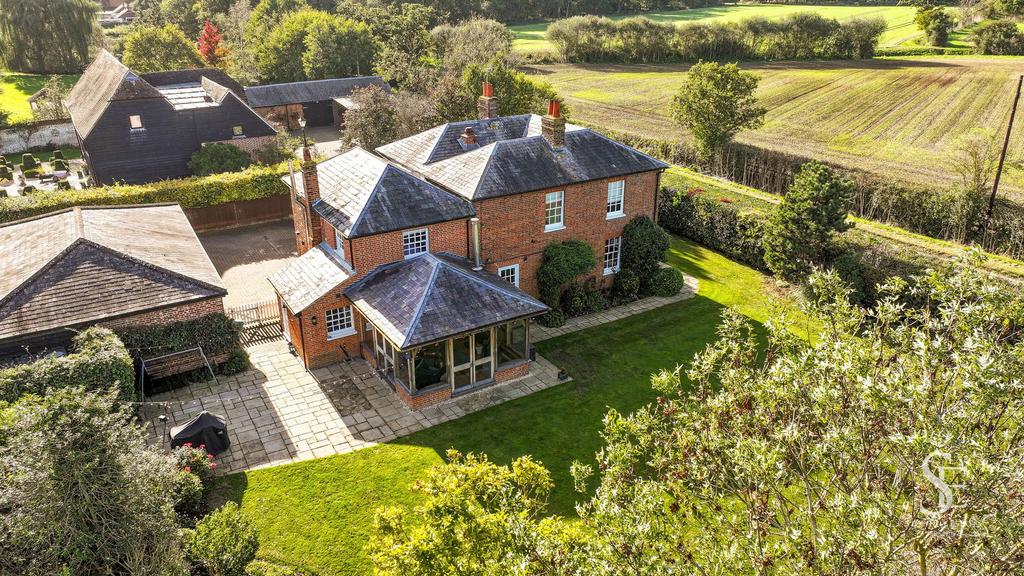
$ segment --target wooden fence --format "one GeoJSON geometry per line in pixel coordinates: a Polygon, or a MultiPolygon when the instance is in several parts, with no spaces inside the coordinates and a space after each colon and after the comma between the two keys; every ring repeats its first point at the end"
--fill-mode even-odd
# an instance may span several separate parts
{"type": "Polygon", "coordinates": [[[260,199],[231,202],[200,208],[185,208],[185,213],[196,232],[232,228],[283,219],[291,216],[290,194],[283,194],[260,199]]]}

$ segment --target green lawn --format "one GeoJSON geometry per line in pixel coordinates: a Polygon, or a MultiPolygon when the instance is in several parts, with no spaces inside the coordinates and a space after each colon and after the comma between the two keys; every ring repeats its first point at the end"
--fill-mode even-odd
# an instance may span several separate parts
{"type": "MultiPolygon", "coordinates": [[[[11,120],[28,120],[32,118],[32,111],[27,99],[41,88],[49,77],[45,75],[25,74],[0,71],[0,110],[5,110],[11,114],[11,120]]],[[[70,88],[77,81],[78,75],[66,75],[61,77],[65,85],[70,88]]]]}
{"type": "MultiPolygon", "coordinates": [[[[859,17],[869,17],[882,16],[889,25],[879,43],[883,46],[892,46],[911,40],[921,34],[914,23],[915,8],[908,6],[818,6],[812,5],[744,4],[742,5],[720,6],[696,9],[645,13],[646,17],[659,22],[685,23],[689,22],[734,21],[752,17],[778,18],[794,13],[812,11],[841,21],[859,17]]],[[[537,23],[510,27],[516,37],[514,46],[518,51],[528,53],[543,53],[553,51],[553,46],[544,38],[549,22],[537,23]]],[[[627,16],[612,16],[613,19],[621,19],[627,16]]]]}
{"type": "Polygon", "coordinates": [[[367,575],[371,568],[363,550],[371,530],[374,511],[381,506],[411,504],[417,501],[408,486],[438,462],[447,448],[486,453],[501,464],[528,453],[542,461],[553,473],[556,485],[549,508],[556,514],[571,515],[576,498],[568,468],[574,460],[590,461],[601,444],[599,436],[600,420],[611,406],[626,413],[654,399],[648,376],[655,371],[686,362],[712,339],[724,306],[733,306],[756,321],[763,321],[775,305],[767,295],[765,276],[690,242],[673,239],[669,263],[700,280],[700,291],[695,298],[606,325],[537,344],[542,354],[570,372],[574,381],[461,418],[384,445],[347,454],[229,476],[218,485],[217,499],[235,499],[260,531],[261,557],[295,566],[314,574],[367,575]]]}

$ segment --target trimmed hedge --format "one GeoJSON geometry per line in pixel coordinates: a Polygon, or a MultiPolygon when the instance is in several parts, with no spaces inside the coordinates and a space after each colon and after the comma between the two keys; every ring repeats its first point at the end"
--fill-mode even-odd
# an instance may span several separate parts
{"type": "Polygon", "coordinates": [[[106,328],[92,327],[76,335],[73,340],[72,353],[62,357],[49,356],[32,363],[0,370],[0,401],[13,402],[23,395],[28,394],[45,395],[49,390],[83,386],[87,391],[109,389],[115,386],[120,400],[132,400],[135,395],[135,378],[133,361],[124,345],[113,332],[106,328]]]}
{"type": "Polygon", "coordinates": [[[970,55],[976,53],[972,48],[950,47],[922,46],[911,46],[898,46],[877,48],[875,52],[876,57],[920,56],[941,55],[970,55]]]}
{"type": "Polygon", "coordinates": [[[248,357],[241,345],[241,329],[237,323],[222,313],[216,313],[195,319],[178,322],[163,326],[126,327],[115,330],[126,347],[140,356],[149,357],[183,350],[201,346],[208,357],[230,354],[229,358],[214,368],[218,374],[236,374],[249,368],[248,357]]]}
{"type": "MultiPolygon", "coordinates": [[[[769,214],[756,210],[739,211],[733,206],[706,197],[697,190],[687,191],[663,188],[660,194],[659,223],[670,232],[697,242],[765,273],[771,273],[764,261],[763,241],[769,214]]],[[[941,264],[940,260],[927,258],[908,248],[896,247],[855,229],[844,233],[839,253],[832,266],[853,289],[859,300],[867,304],[875,302],[877,295],[876,286],[892,276],[907,278],[941,264]]]]}
{"type": "Polygon", "coordinates": [[[279,179],[288,172],[284,165],[272,166],[254,166],[240,172],[219,174],[202,177],[191,177],[139,185],[116,185],[78,190],[55,191],[33,196],[0,198],[0,223],[22,219],[76,206],[126,205],[175,202],[186,208],[201,208],[236,201],[251,200],[287,194],[287,186],[279,179]]]}

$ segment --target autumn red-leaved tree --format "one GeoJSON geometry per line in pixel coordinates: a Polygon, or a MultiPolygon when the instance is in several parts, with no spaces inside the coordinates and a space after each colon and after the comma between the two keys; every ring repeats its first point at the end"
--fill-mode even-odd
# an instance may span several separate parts
{"type": "Polygon", "coordinates": [[[222,36],[217,26],[213,24],[210,20],[206,20],[204,27],[197,40],[197,47],[199,52],[203,59],[208,65],[215,66],[222,62],[227,53],[226,49],[221,46],[222,36]]]}

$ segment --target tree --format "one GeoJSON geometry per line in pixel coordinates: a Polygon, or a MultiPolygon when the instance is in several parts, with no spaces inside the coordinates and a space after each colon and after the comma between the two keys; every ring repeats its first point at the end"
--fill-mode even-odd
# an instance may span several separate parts
{"type": "Polygon", "coordinates": [[[221,46],[222,36],[218,28],[210,20],[206,20],[203,30],[197,41],[197,48],[203,60],[207,65],[216,66],[223,62],[227,54],[227,50],[221,46]]]}
{"type": "Polygon", "coordinates": [[[305,50],[302,56],[302,63],[305,76],[309,79],[325,79],[349,76],[365,75],[371,71],[377,48],[369,27],[363,23],[336,16],[331,18],[311,22],[305,41],[305,50]]]}
{"type": "MultiPolygon", "coordinates": [[[[533,113],[544,113],[550,100],[563,100],[549,83],[533,79],[508,64],[502,55],[498,55],[487,65],[470,65],[462,74],[462,105],[465,111],[460,117],[476,117],[476,102],[484,80],[491,82],[498,100],[500,116],[533,113]]],[[[563,101],[561,110],[563,115],[568,115],[570,111],[563,101]]],[[[444,115],[448,118],[459,118],[454,116],[444,115]]]]}
{"type": "Polygon", "coordinates": [[[89,48],[97,34],[96,13],[99,5],[91,0],[46,0],[38,2],[27,2],[23,0],[0,0],[0,67],[19,72],[50,74],[70,74],[79,72],[89,63],[89,48]]]}
{"type": "Polygon", "coordinates": [[[808,275],[815,266],[828,263],[835,254],[837,235],[853,226],[846,221],[850,205],[853,187],[851,182],[834,174],[827,166],[816,161],[805,163],[796,175],[782,202],[771,214],[764,239],[765,263],[777,276],[791,280],[798,280],[808,275]]]}
{"type": "Polygon", "coordinates": [[[126,66],[139,73],[169,70],[198,68],[203,66],[202,58],[194,45],[176,25],[169,24],[162,27],[140,26],[127,35],[124,42],[124,52],[121,60],[126,66]]]}
{"type": "Polygon", "coordinates": [[[621,237],[620,256],[621,270],[626,270],[635,274],[640,281],[642,292],[649,293],[654,275],[659,269],[669,247],[669,236],[664,230],[649,218],[645,216],[638,216],[630,221],[623,229],[621,237]]]}
{"type": "Polygon", "coordinates": [[[431,34],[435,42],[437,55],[446,70],[461,74],[463,70],[472,65],[486,65],[499,55],[511,55],[514,35],[507,27],[497,21],[478,18],[457,24],[444,24],[432,29],[431,34]]]}
{"type": "Polygon", "coordinates": [[[254,38],[263,37],[289,13],[310,8],[309,4],[304,0],[261,0],[252,8],[247,28],[247,34],[254,38]]]}
{"type": "Polygon", "coordinates": [[[39,97],[35,100],[33,113],[35,118],[39,120],[51,120],[67,118],[68,114],[64,106],[64,101],[67,96],[69,89],[59,75],[52,75],[47,80],[39,91],[39,97]]]}
{"type": "Polygon", "coordinates": [[[306,51],[306,38],[314,27],[330,27],[335,17],[330,14],[310,9],[303,9],[298,11],[287,13],[280,22],[270,30],[257,50],[256,65],[259,78],[265,82],[292,82],[306,80],[303,57],[306,51]]]}
{"type": "Polygon", "coordinates": [[[740,70],[736,64],[723,64],[701,61],[690,68],[686,80],[674,98],[671,109],[674,120],[693,134],[697,154],[706,161],[721,147],[728,143],[737,132],[743,129],[756,129],[762,125],[766,109],[758,105],[754,92],[758,83],[757,76],[740,70]]]}
{"type": "Polygon", "coordinates": [[[251,19],[252,9],[248,0],[237,0],[226,13],[218,15],[214,20],[222,36],[226,51],[229,56],[226,63],[226,68],[229,75],[246,85],[256,83],[255,60],[255,51],[258,44],[258,37],[249,37],[246,33],[248,23],[251,19]]]}
{"type": "Polygon", "coordinates": [[[346,112],[343,139],[351,145],[357,145],[370,150],[397,139],[399,125],[398,114],[392,96],[377,86],[372,85],[353,91],[351,98],[358,106],[346,112]]]}
{"type": "Polygon", "coordinates": [[[193,0],[162,0],[160,9],[161,13],[161,19],[164,24],[172,24],[184,32],[187,37],[192,38],[197,37],[201,30],[203,22],[197,10],[197,3],[193,0]]]}
{"type": "Polygon", "coordinates": [[[1013,20],[999,20],[995,21],[984,22],[976,27],[972,34],[973,40],[978,51],[983,54],[1008,55],[1017,55],[1024,54],[1024,35],[1013,20]]]}
{"type": "Polygon", "coordinates": [[[173,507],[173,493],[177,472],[172,458],[145,443],[145,432],[135,424],[129,407],[117,403],[115,393],[87,392],[81,388],[53,390],[45,397],[28,396],[0,410],[0,574],[180,574],[184,567],[173,507]]]}
{"type": "Polygon", "coordinates": [[[952,17],[944,6],[929,6],[919,8],[915,17],[915,22],[920,30],[924,31],[930,44],[936,46],[945,46],[948,41],[948,36],[951,30],[955,27],[955,23],[952,17]]]}
{"type": "Polygon", "coordinates": [[[651,378],[659,399],[627,416],[612,410],[606,417],[596,466],[573,464],[576,487],[587,493],[598,469],[595,491],[578,509],[579,521],[567,521],[535,511],[544,498],[543,470],[532,470],[527,480],[509,481],[509,471],[468,467],[457,457],[433,471],[423,486],[427,497],[415,515],[388,510],[380,513],[370,545],[371,557],[382,574],[435,575],[450,567],[464,574],[569,574],[576,575],[745,574],[762,576],[1015,574],[1024,561],[1024,476],[1019,465],[1024,455],[1024,421],[1013,416],[1024,411],[1022,303],[1020,295],[977,271],[976,260],[907,281],[894,280],[880,290],[886,296],[871,312],[850,305],[841,281],[832,272],[811,278],[818,298],[806,310],[820,327],[813,343],[794,335],[785,316],[775,316],[761,329],[728,310],[716,339],[685,367],[661,371],[651,378]],[[474,538],[505,544],[486,548],[474,538]]]}

